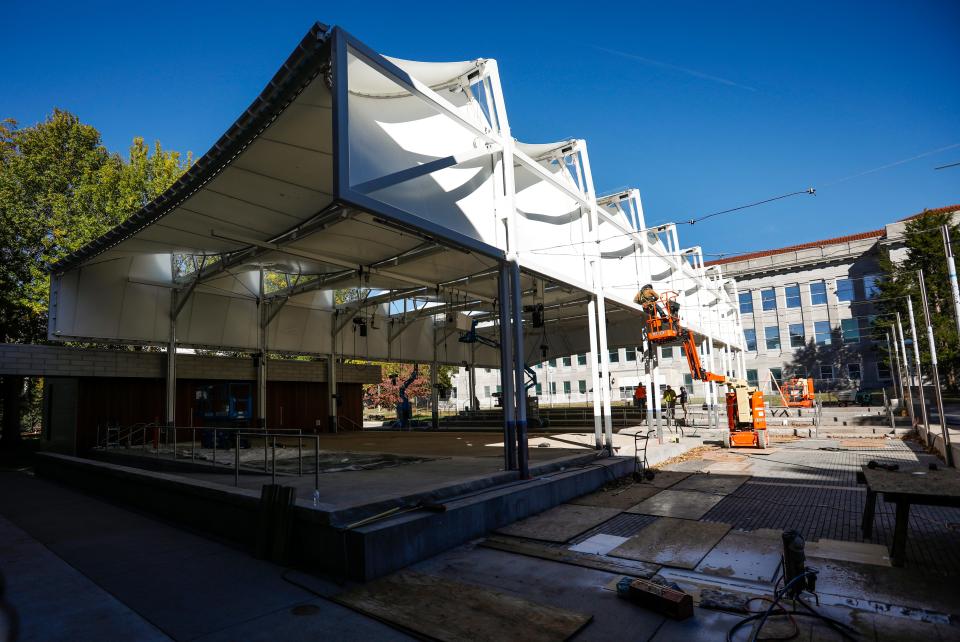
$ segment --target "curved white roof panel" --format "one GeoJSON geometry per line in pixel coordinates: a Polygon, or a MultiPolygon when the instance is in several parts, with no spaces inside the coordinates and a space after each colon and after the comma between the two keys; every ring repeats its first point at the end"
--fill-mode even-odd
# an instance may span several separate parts
{"type": "Polygon", "coordinates": [[[531,342],[553,355],[584,350],[586,301],[599,294],[607,301],[611,344],[638,345],[640,309],[631,301],[639,284],[679,291],[686,322],[697,332],[733,346],[741,346],[733,283],[704,270],[699,248],[682,250],[672,225],[646,230],[637,190],[597,198],[585,142],[579,139],[540,144],[518,143],[512,136],[495,60],[430,63],[383,57],[341,29],[317,24],[309,31],[263,91],[211,149],[174,186],[121,225],[51,268],[50,338],[163,343],[174,325],[178,344],[248,350],[262,349],[376,358],[497,365],[497,351],[483,345],[462,343],[449,315],[461,311],[484,321],[480,331],[496,333],[497,266],[508,258],[520,263],[524,304],[543,304],[563,341],[542,342],[532,328],[531,342]],[[362,293],[361,301],[335,302],[334,292],[347,289],[362,293]]]}

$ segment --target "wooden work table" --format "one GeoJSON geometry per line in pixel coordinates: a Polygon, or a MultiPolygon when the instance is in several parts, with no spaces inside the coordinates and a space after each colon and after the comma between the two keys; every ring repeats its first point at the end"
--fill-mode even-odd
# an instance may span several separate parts
{"type": "Polygon", "coordinates": [[[955,507],[960,507],[960,472],[954,469],[931,470],[917,466],[911,467],[902,467],[894,472],[879,468],[872,469],[862,466],[862,478],[867,486],[867,497],[863,515],[862,528],[864,537],[868,538],[872,536],[877,493],[883,493],[884,501],[896,504],[894,536],[891,551],[891,560],[894,566],[904,565],[910,505],[914,504],[955,507]]]}

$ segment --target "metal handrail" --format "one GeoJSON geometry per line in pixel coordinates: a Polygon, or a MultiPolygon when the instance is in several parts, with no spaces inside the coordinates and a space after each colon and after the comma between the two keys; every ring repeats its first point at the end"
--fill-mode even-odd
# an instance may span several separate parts
{"type": "Polygon", "coordinates": [[[239,439],[245,436],[264,437],[264,473],[268,473],[267,458],[267,438],[271,438],[272,462],[270,469],[272,483],[276,484],[276,442],[278,436],[289,438],[296,437],[298,442],[298,477],[303,475],[302,449],[303,439],[312,439],[314,443],[315,468],[314,466],[315,490],[319,491],[319,476],[320,472],[319,453],[319,435],[285,434],[270,433],[265,431],[252,432],[240,432],[236,433],[237,441],[234,448],[235,454],[234,470],[235,480],[235,487],[239,487],[240,467],[240,456],[239,439]]]}

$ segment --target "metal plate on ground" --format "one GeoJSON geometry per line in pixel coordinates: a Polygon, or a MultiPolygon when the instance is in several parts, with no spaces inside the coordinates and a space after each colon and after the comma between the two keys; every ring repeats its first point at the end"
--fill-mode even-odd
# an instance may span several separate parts
{"type": "Polygon", "coordinates": [[[696,520],[705,515],[708,511],[725,498],[725,495],[705,492],[667,489],[630,508],[625,512],[696,520]]]}
{"type": "Polygon", "coordinates": [[[777,572],[781,560],[782,546],[781,531],[773,529],[759,529],[751,531],[732,530],[712,549],[696,568],[697,572],[724,577],[730,577],[763,582],[771,582],[777,572]]]}
{"type": "Polygon", "coordinates": [[[498,641],[505,639],[548,642],[568,639],[591,620],[592,616],[556,608],[477,586],[408,571],[401,571],[333,597],[337,602],[378,619],[401,627],[432,639],[453,641],[466,640],[498,641]]]}
{"type": "Polygon", "coordinates": [[[702,474],[695,474],[690,476],[673,486],[671,490],[684,490],[699,491],[717,494],[731,494],[751,477],[740,475],[702,474]]]}
{"type": "Polygon", "coordinates": [[[563,504],[534,516],[496,530],[497,533],[551,542],[564,542],[620,514],[620,509],[568,504],[563,504]]]}
{"type": "Polygon", "coordinates": [[[568,502],[572,504],[613,508],[624,510],[660,492],[660,488],[647,484],[634,483],[628,486],[609,490],[595,492],[575,499],[568,502]]]}
{"type": "Polygon", "coordinates": [[[852,542],[829,539],[821,539],[815,542],[807,542],[805,548],[806,556],[812,557],[869,564],[888,567],[892,566],[887,547],[879,544],[852,542]]]}
{"type": "Polygon", "coordinates": [[[694,569],[731,528],[728,524],[692,521],[682,519],[662,518],[645,528],[622,545],[610,551],[609,556],[619,557],[680,568],[694,569]]]}
{"type": "Polygon", "coordinates": [[[649,485],[657,488],[664,489],[670,487],[689,476],[691,473],[686,471],[670,470],[664,470],[662,471],[657,471],[653,480],[642,482],[645,485],[649,485]]]}
{"type": "Polygon", "coordinates": [[[592,536],[575,545],[569,547],[570,552],[571,551],[596,555],[605,555],[610,551],[625,542],[629,538],[604,534],[600,533],[592,536]]]}

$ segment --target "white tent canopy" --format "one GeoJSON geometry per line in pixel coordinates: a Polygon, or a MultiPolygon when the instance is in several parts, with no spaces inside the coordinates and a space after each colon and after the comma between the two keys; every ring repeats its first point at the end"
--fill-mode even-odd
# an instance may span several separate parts
{"type": "Polygon", "coordinates": [[[647,229],[637,189],[598,198],[594,190],[586,144],[581,139],[544,144],[517,143],[512,137],[495,60],[427,64],[383,57],[340,29],[317,24],[311,29],[264,90],[225,135],[170,190],[114,230],[52,267],[49,336],[54,339],[146,343],[487,366],[500,367],[501,354],[489,342],[462,342],[464,319],[478,321],[478,332],[497,341],[498,277],[506,260],[519,266],[522,306],[544,305],[545,324],[534,329],[524,313],[525,361],[642,344],[641,311],[632,298],[642,284],[677,292],[685,323],[702,339],[735,351],[743,348],[733,282],[704,269],[700,248],[681,249],[674,225],[647,229]],[[334,292],[349,288],[361,293],[361,299],[335,303],[334,292]]]}

